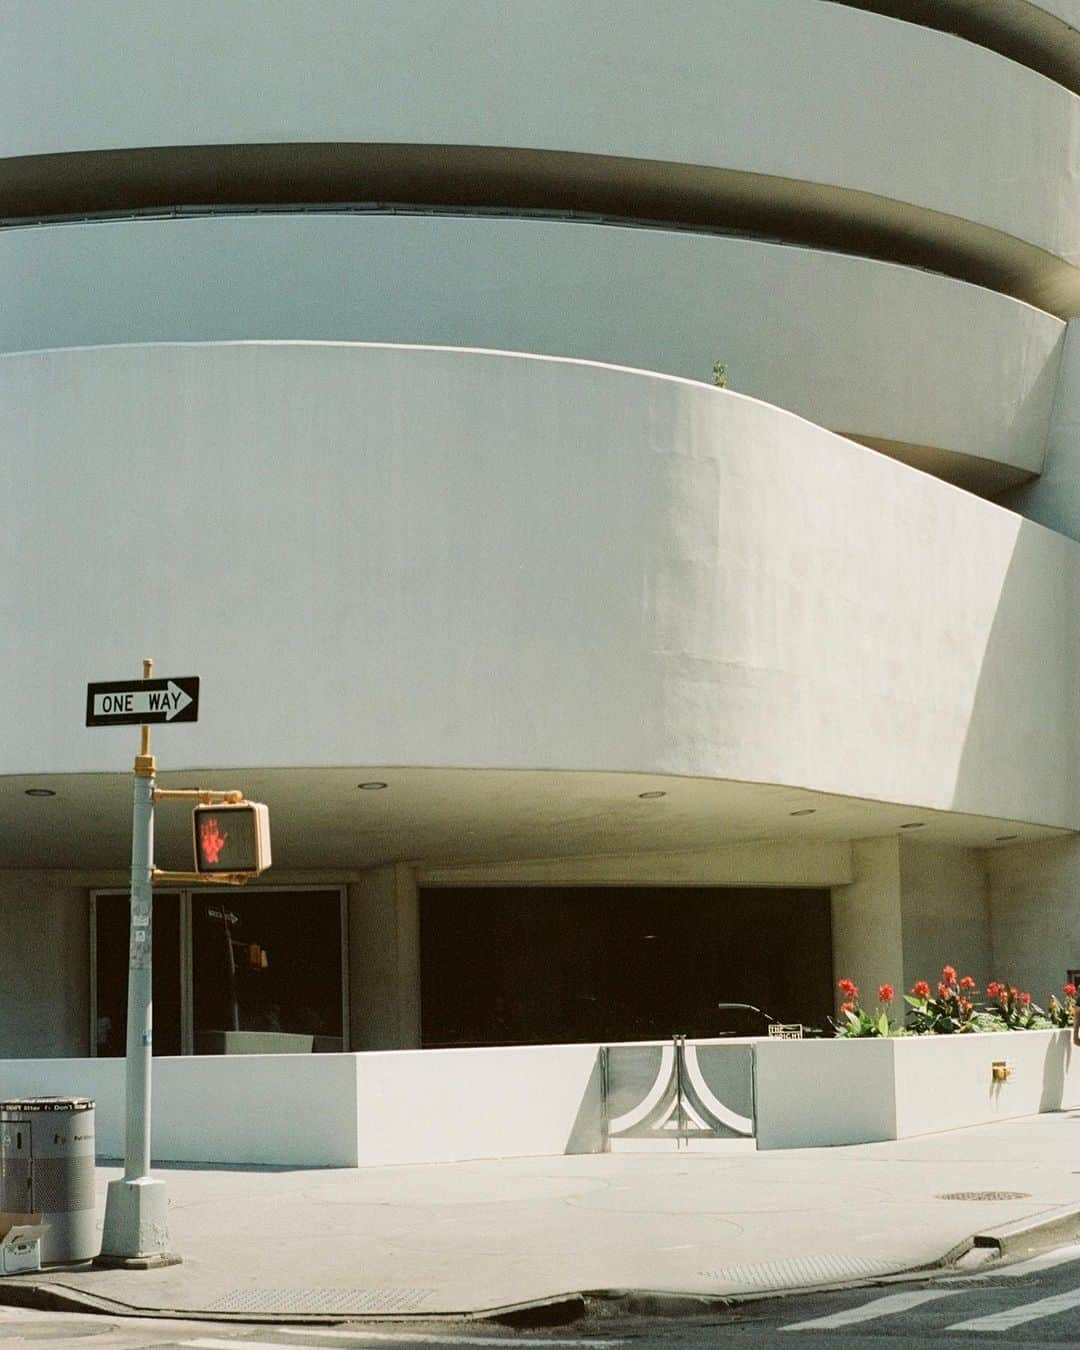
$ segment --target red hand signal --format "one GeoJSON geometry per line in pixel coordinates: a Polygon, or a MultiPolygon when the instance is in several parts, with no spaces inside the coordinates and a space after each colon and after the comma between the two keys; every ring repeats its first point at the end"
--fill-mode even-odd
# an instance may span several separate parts
{"type": "Polygon", "coordinates": [[[220,832],[218,819],[213,816],[203,818],[200,822],[200,849],[205,861],[210,864],[218,863],[221,852],[225,845],[229,834],[220,832]]]}

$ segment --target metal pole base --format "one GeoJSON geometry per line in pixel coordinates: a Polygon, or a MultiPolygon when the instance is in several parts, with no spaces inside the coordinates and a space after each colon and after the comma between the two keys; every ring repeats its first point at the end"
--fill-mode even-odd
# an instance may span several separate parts
{"type": "Polygon", "coordinates": [[[94,1263],[101,1266],[147,1269],[180,1263],[181,1257],[168,1252],[167,1200],[165,1182],[148,1177],[112,1180],[108,1185],[101,1253],[94,1263]]]}

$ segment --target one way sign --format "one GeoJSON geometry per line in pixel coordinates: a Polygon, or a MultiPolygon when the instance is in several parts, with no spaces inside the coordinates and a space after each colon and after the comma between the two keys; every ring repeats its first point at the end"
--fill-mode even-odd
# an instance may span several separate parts
{"type": "Polygon", "coordinates": [[[174,722],[195,722],[198,717],[199,676],[91,683],[87,687],[86,726],[104,726],[174,722]]]}

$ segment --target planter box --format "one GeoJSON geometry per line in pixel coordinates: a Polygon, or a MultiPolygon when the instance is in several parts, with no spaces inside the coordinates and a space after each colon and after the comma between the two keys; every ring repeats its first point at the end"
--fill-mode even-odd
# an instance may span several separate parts
{"type": "Polygon", "coordinates": [[[756,1047],[756,1101],[758,1149],[770,1149],[842,1145],[896,1139],[966,1127],[1080,1105],[1080,1050],[1071,1045],[1071,1032],[1061,1030],[878,1039],[843,1039],[798,1042],[760,1041],[756,1047]],[[1006,1082],[993,1081],[992,1064],[1003,1060],[1012,1071],[1006,1082]]]}

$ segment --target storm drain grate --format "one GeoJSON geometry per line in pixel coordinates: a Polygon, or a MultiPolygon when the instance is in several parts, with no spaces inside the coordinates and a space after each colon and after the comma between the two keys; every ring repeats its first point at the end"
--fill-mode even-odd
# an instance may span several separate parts
{"type": "Polygon", "coordinates": [[[235,1290],[221,1297],[209,1307],[209,1311],[227,1313],[281,1313],[289,1315],[312,1314],[389,1314],[419,1311],[435,1291],[429,1288],[409,1287],[390,1288],[283,1288],[235,1290]]]}
{"type": "Polygon", "coordinates": [[[1025,1199],[1030,1198],[1030,1193],[1011,1191],[963,1191],[940,1194],[934,1198],[945,1200],[974,1201],[978,1202],[989,1201],[1005,1201],[1025,1199]]]}
{"type": "Polygon", "coordinates": [[[725,1267],[721,1269],[700,1272],[701,1277],[728,1287],[728,1292],[750,1293],[789,1290],[820,1284],[870,1278],[895,1273],[902,1267],[896,1262],[838,1254],[796,1258],[771,1262],[725,1267]]]}

